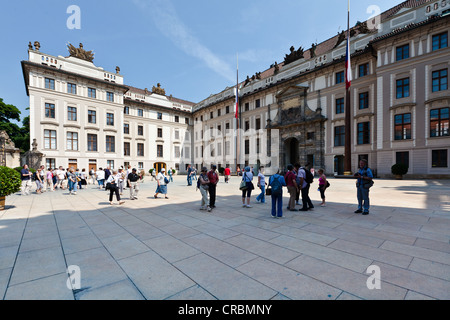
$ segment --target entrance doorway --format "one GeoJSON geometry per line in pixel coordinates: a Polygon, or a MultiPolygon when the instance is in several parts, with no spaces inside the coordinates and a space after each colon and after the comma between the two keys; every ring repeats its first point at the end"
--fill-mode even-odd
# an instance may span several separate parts
{"type": "Polygon", "coordinates": [[[154,168],[156,169],[156,173],[159,173],[162,169],[163,168],[167,170],[167,166],[166,163],[158,162],[159,163],[155,163],[154,168]]]}
{"type": "Polygon", "coordinates": [[[299,162],[299,140],[295,138],[291,138],[285,141],[285,167],[289,164],[295,165],[295,164],[299,162]]]}
{"type": "Polygon", "coordinates": [[[338,175],[343,175],[344,173],[344,156],[342,155],[338,155],[340,156],[335,156],[334,161],[334,173],[338,175]]]}

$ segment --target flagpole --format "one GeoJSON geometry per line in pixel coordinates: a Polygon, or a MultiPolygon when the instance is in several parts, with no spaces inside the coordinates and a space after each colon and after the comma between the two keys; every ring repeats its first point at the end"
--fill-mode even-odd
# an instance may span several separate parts
{"type": "Polygon", "coordinates": [[[240,142],[239,113],[239,70],[238,53],[237,55],[237,72],[236,93],[235,113],[236,123],[236,156],[235,167],[236,171],[239,164],[240,152],[240,142]]]}
{"type": "MultiPolygon", "coordinates": [[[[351,100],[350,102],[351,94],[351,86],[346,84],[346,93],[345,116],[345,149],[344,162],[344,175],[352,175],[351,158],[352,155],[351,150],[351,138],[352,134],[351,125],[351,100]]],[[[347,45],[348,47],[346,55],[347,55],[346,62],[347,66],[346,75],[347,78],[351,72],[351,65],[350,58],[351,54],[350,45],[350,0],[348,0],[348,8],[347,41],[347,45]]],[[[348,84],[352,79],[347,79],[348,84]]]]}

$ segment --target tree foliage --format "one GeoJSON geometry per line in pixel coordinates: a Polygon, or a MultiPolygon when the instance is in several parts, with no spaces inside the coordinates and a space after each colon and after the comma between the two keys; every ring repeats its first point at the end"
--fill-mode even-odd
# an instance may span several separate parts
{"type": "Polygon", "coordinates": [[[5,130],[11,139],[15,144],[15,146],[23,151],[28,151],[30,147],[30,137],[29,116],[25,117],[22,121],[22,127],[11,121],[20,122],[20,117],[21,113],[19,109],[15,106],[10,104],[5,103],[1,97],[0,100],[0,130],[5,130]]]}

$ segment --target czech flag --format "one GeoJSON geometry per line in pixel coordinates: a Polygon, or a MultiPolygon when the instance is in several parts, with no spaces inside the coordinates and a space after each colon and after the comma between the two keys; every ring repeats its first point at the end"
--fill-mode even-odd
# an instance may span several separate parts
{"type": "Polygon", "coordinates": [[[345,78],[346,84],[346,88],[349,89],[351,85],[352,78],[352,74],[350,56],[350,33],[348,32],[347,42],[346,57],[345,67],[346,69],[346,74],[345,78]]]}

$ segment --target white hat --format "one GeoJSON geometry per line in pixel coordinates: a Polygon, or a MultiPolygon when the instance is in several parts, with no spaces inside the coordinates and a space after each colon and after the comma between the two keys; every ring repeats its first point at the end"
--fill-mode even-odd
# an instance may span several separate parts
{"type": "Polygon", "coordinates": [[[165,171],[165,168],[162,168],[161,171],[165,171]]]}

